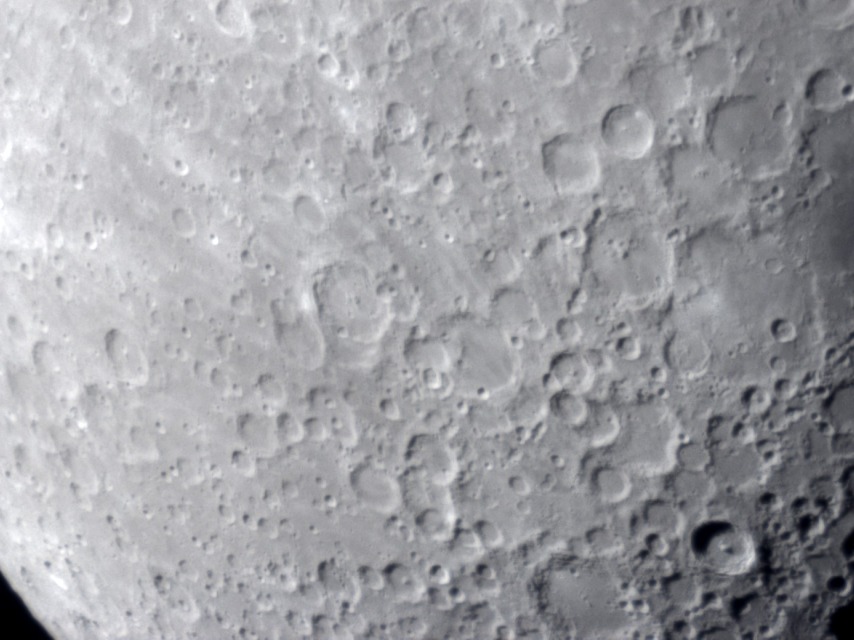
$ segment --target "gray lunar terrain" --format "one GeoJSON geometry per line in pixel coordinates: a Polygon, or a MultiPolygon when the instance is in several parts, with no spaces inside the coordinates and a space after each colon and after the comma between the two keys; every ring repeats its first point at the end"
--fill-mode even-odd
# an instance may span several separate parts
{"type": "Polygon", "coordinates": [[[57,640],[171,639],[332,640],[825,640],[854,637],[854,89],[854,0],[423,0],[6,0],[0,6],[0,569],[57,640]]]}

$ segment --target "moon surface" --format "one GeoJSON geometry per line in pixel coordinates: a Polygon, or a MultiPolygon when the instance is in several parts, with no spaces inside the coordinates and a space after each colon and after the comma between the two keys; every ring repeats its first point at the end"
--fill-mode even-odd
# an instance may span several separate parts
{"type": "Polygon", "coordinates": [[[0,570],[49,632],[62,639],[448,640],[847,639],[854,616],[854,251],[854,4],[849,0],[679,1],[533,0],[404,2],[397,0],[8,1],[0,6],[0,475],[0,570]]]}

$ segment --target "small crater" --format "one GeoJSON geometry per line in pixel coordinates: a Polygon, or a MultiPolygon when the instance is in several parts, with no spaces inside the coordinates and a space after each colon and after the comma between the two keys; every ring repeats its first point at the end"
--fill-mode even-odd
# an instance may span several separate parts
{"type": "Polygon", "coordinates": [[[543,170],[560,194],[579,195],[591,192],[599,185],[601,178],[601,169],[598,155],[591,145],[577,140],[569,134],[561,134],[546,142],[541,148],[543,170]]]}
{"type": "Polygon", "coordinates": [[[694,554],[704,565],[717,573],[725,575],[741,575],[751,570],[756,562],[756,553],[753,541],[749,534],[737,528],[729,522],[718,520],[710,520],[696,527],[691,534],[691,547],[694,554]]]}

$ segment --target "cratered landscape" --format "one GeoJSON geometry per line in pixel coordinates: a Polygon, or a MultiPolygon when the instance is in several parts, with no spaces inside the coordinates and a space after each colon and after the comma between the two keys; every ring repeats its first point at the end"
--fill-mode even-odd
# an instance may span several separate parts
{"type": "Polygon", "coordinates": [[[854,631],[854,0],[201,0],[5,0],[0,12],[0,570],[47,632],[58,640],[840,640],[854,631]]]}

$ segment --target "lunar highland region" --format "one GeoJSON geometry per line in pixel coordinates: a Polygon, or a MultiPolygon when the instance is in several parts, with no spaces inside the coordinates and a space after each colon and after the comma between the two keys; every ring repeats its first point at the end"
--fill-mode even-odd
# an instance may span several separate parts
{"type": "Polygon", "coordinates": [[[49,632],[63,640],[832,640],[852,637],[854,604],[854,0],[684,1],[532,0],[403,2],[399,0],[5,1],[0,8],[0,569],[49,632]]]}

